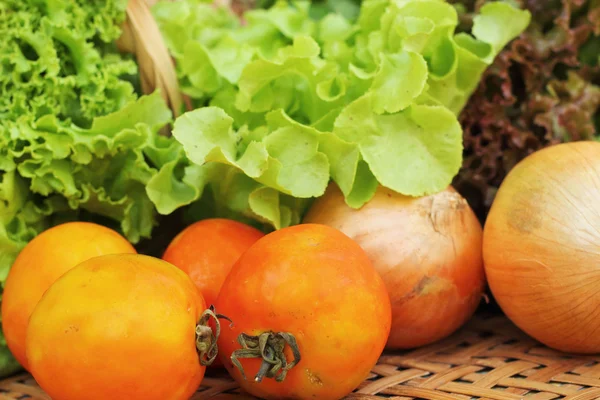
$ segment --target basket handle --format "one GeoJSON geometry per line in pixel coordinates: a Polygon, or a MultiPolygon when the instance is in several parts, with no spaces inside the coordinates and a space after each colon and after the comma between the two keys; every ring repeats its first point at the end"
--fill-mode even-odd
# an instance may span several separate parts
{"type": "Polygon", "coordinates": [[[179,86],[174,63],[165,44],[157,24],[152,15],[150,8],[158,0],[129,0],[126,12],[127,18],[122,28],[123,32],[121,37],[117,41],[117,46],[122,51],[135,54],[139,68],[142,90],[144,94],[149,94],[158,88],[176,118],[181,114],[183,101],[182,95],[179,86]]]}

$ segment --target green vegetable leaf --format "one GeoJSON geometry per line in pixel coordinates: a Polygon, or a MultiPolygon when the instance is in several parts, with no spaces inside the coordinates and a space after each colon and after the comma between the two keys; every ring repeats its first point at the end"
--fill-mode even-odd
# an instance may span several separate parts
{"type": "Polygon", "coordinates": [[[241,169],[245,174],[261,183],[296,197],[304,198],[321,195],[329,177],[329,167],[326,157],[318,151],[318,135],[314,129],[292,124],[272,130],[261,142],[252,140],[242,149],[244,135],[250,135],[250,132],[236,131],[232,129],[233,120],[219,108],[205,107],[185,114],[176,121],[173,132],[174,137],[181,143],[189,159],[197,165],[203,165],[209,162],[221,162],[241,169]]]}
{"type": "MultiPolygon", "coordinates": [[[[19,218],[14,208],[21,207],[26,208],[34,205],[30,192],[49,198],[62,199],[62,202],[46,203],[49,215],[61,212],[84,210],[90,213],[118,221],[124,234],[134,243],[145,237],[150,237],[156,212],[152,203],[146,195],[146,186],[157,173],[164,159],[183,157],[181,149],[178,154],[170,155],[164,153],[171,148],[151,146],[160,128],[170,121],[171,114],[159,93],[154,93],[126,106],[120,111],[93,120],[89,129],[83,129],[60,121],[54,116],[48,115],[34,121],[32,117],[24,116],[14,123],[8,124],[10,131],[17,135],[7,145],[10,156],[17,160],[16,170],[4,171],[0,195],[8,205],[3,212],[5,224],[13,224],[14,218],[19,218]],[[143,152],[148,147],[148,158],[154,158],[155,164],[149,164],[143,152]]],[[[32,226],[32,222],[27,221],[25,226],[32,226]]],[[[33,214],[40,213],[39,207],[33,214]]]]}
{"type": "Polygon", "coordinates": [[[427,80],[428,71],[426,62],[420,54],[412,52],[404,51],[400,53],[382,56],[380,70],[374,78],[373,83],[371,88],[372,92],[373,106],[375,112],[381,114],[385,112],[392,113],[402,110],[411,105],[418,96],[424,91],[427,80]]]}
{"type": "Polygon", "coordinates": [[[530,13],[518,9],[506,3],[500,2],[492,2],[484,5],[480,10],[480,14],[474,17],[472,33],[481,42],[487,43],[491,46],[492,50],[484,60],[487,64],[491,64],[494,58],[507,43],[522,32],[529,25],[531,18],[530,13]]]}
{"type": "Polygon", "coordinates": [[[345,41],[357,30],[348,20],[341,15],[337,14],[327,14],[318,24],[319,31],[318,38],[320,42],[345,41]]]}
{"type": "Polygon", "coordinates": [[[363,157],[373,174],[381,184],[403,194],[414,196],[420,196],[433,192],[449,185],[461,166],[462,130],[455,116],[445,108],[419,105],[414,105],[403,111],[394,114],[382,115],[373,112],[372,97],[367,95],[353,103],[345,109],[336,121],[334,133],[346,141],[358,143],[363,157]]]}

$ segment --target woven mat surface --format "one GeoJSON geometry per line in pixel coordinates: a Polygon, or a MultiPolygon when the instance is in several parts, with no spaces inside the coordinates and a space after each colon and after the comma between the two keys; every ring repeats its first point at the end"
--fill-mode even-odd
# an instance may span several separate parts
{"type": "MultiPolygon", "coordinates": [[[[600,356],[574,356],[556,352],[542,346],[526,336],[503,317],[484,318],[476,317],[455,335],[437,344],[408,352],[383,355],[367,380],[347,399],[375,400],[384,398],[399,400],[429,399],[433,400],[468,399],[497,400],[548,400],[552,399],[585,400],[600,399],[600,356]]],[[[224,374],[211,372],[191,400],[248,400],[253,398],[242,394],[235,383],[224,374]]],[[[29,375],[19,375],[0,382],[0,400],[51,400],[39,388],[29,375]]]]}

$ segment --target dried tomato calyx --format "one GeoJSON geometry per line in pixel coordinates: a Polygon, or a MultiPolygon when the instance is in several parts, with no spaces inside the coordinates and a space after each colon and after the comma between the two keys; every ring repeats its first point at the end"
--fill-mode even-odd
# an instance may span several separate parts
{"type": "Polygon", "coordinates": [[[231,356],[232,363],[238,368],[244,379],[247,379],[244,370],[239,360],[241,358],[262,358],[262,363],[260,368],[255,378],[255,382],[260,382],[265,378],[272,378],[281,383],[285,378],[288,371],[292,369],[301,359],[301,355],[295,337],[291,333],[281,332],[276,333],[269,331],[256,336],[251,336],[242,332],[238,337],[238,342],[243,348],[234,351],[231,356]],[[294,359],[289,363],[284,353],[284,349],[287,344],[291,348],[294,359]]]}
{"type": "Polygon", "coordinates": [[[200,362],[202,366],[207,366],[212,364],[218,355],[218,348],[217,341],[220,335],[221,328],[219,319],[225,319],[232,323],[231,319],[223,315],[215,313],[214,306],[211,305],[209,309],[205,310],[201,316],[195,330],[196,338],[196,346],[199,356],[200,362]],[[212,317],[215,323],[215,332],[207,325],[212,317]]]}

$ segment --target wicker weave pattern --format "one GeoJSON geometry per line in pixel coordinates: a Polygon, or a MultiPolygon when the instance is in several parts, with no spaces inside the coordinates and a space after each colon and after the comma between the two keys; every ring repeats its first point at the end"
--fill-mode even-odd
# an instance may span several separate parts
{"type": "MultiPolygon", "coordinates": [[[[347,400],[374,400],[384,398],[399,400],[429,399],[433,400],[468,399],[497,400],[548,400],[552,399],[581,400],[600,399],[600,356],[571,356],[556,352],[540,345],[522,333],[503,317],[487,319],[475,319],[459,332],[450,338],[434,345],[402,354],[384,354],[368,379],[347,400]]],[[[238,386],[223,374],[207,376],[201,387],[191,400],[248,400],[253,398],[240,393],[238,386]]],[[[22,375],[0,382],[0,400],[51,400],[36,385],[29,375],[22,375]]]]}
{"type": "Polygon", "coordinates": [[[458,334],[440,343],[401,355],[384,355],[373,370],[371,378],[362,385],[358,392],[348,398],[355,399],[366,399],[381,398],[375,395],[390,397],[396,400],[421,399],[443,400],[448,399],[473,399],[517,400],[523,398],[535,400],[558,399],[579,400],[600,398],[600,357],[570,356],[546,348],[528,337],[503,318],[485,320],[476,319],[458,334]]]}

